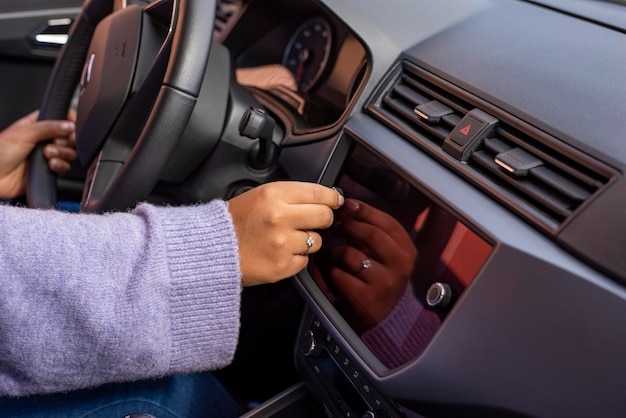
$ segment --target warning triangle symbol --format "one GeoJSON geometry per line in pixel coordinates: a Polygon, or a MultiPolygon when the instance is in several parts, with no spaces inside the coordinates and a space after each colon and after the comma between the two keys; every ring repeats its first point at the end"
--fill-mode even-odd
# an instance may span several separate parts
{"type": "Polygon", "coordinates": [[[460,132],[461,133],[464,135],[468,135],[470,131],[471,127],[471,124],[470,124],[461,129],[460,132]]]}

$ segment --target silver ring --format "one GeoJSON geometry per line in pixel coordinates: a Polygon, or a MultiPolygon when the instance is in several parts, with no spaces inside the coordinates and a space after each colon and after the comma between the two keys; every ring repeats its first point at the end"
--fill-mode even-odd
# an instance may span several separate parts
{"type": "Polygon", "coordinates": [[[315,242],[312,236],[307,232],[306,246],[307,246],[305,253],[305,255],[308,254],[311,248],[314,244],[315,242]]]}
{"type": "Polygon", "coordinates": [[[366,270],[372,267],[372,262],[370,259],[366,258],[361,261],[360,266],[361,267],[358,273],[360,274],[363,270],[366,270]]]}

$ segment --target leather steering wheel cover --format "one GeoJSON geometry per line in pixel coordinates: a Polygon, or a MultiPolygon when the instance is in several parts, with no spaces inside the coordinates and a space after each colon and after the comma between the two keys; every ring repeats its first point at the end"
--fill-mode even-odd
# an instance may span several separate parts
{"type": "Polygon", "coordinates": [[[208,60],[213,34],[213,25],[216,7],[214,0],[180,0],[177,14],[172,49],[172,53],[164,79],[164,84],[173,88],[189,94],[195,98],[199,96],[200,90],[204,77],[204,73],[208,60]]]}

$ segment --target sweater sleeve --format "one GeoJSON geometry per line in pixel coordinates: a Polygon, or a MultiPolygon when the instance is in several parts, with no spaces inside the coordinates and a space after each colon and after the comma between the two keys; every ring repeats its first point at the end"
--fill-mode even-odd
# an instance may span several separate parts
{"type": "Polygon", "coordinates": [[[241,287],[237,241],[226,202],[217,200],[206,204],[181,207],[158,207],[143,203],[129,213],[83,214],[0,206],[0,395],[20,395],[55,392],[96,386],[104,383],[152,378],[174,373],[221,368],[232,361],[238,340],[241,287]]]}

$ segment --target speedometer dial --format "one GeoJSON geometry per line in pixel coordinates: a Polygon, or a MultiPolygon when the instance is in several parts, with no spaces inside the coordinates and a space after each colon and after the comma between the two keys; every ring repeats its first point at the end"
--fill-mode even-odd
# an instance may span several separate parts
{"type": "Polygon", "coordinates": [[[290,70],[294,76],[298,87],[300,91],[305,92],[311,88],[319,79],[325,68],[329,58],[332,40],[332,33],[330,25],[324,18],[313,18],[306,21],[295,31],[290,39],[283,56],[282,64],[290,70]]]}

